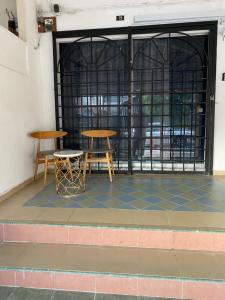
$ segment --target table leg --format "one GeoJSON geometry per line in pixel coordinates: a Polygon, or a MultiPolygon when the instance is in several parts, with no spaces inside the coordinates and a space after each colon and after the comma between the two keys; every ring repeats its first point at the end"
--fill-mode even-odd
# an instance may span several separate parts
{"type": "Polygon", "coordinates": [[[84,159],[83,172],[83,181],[85,185],[86,171],[87,165],[88,153],[85,153],[84,159]]]}

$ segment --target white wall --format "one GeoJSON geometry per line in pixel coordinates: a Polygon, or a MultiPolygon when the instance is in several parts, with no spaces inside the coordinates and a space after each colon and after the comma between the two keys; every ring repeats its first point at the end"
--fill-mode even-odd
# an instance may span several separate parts
{"type": "MultiPolygon", "coordinates": [[[[215,146],[214,153],[214,170],[223,171],[225,170],[225,122],[224,118],[225,114],[225,82],[221,81],[222,73],[225,73],[225,37],[223,41],[220,35],[218,39],[218,43],[217,64],[217,84],[216,99],[217,105],[216,103],[215,122],[215,137],[214,148],[215,146]]],[[[222,10],[225,11],[225,1],[222,1],[222,10]]]]}
{"type": "Polygon", "coordinates": [[[26,43],[15,36],[3,28],[0,28],[0,38],[2,42],[0,48],[0,126],[1,130],[0,149],[0,194],[4,193],[31,177],[33,173],[32,171],[34,147],[34,141],[28,136],[31,131],[39,129],[43,124],[41,119],[42,107],[38,94],[40,81],[40,76],[39,69],[40,63],[39,56],[40,58],[39,50],[33,50],[38,40],[36,20],[36,6],[33,0],[18,0],[18,5],[22,5],[23,17],[25,18],[26,30],[23,34],[27,41],[26,43]]]}
{"type": "Polygon", "coordinates": [[[218,39],[217,63],[217,72],[216,95],[215,118],[215,127],[214,150],[214,171],[225,171],[225,81],[222,81],[222,73],[225,73],[225,40],[222,40],[222,38],[220,35],[218,39]]]}
{"type": "Polygon", "coordinates": [[[6,8],[10,11],[12,11],[15,16],[17,15],[16,2],[16,0],[0,0],[0,25],[6,28],[8,28],[8,17],[6,13],[6,8]]]}
{"type": "Polygon", "coordinates": [[[81,1],[77,0],[53,0],[49,1],[43,0],[37,0],[37,3],[43,10],[46,16],[50,14],[51,7],[50,3],[58,3],[62,11],[62,15],[57,17],[58,26],[58,30],[70,30],[96,28],[128,26],[132,25],[134,16],[143,15],[148,15],[152,19],[162,19],[170,17],[179,18],[195,17],[197,16],[201,17],[221,14],[225,15],[224,9],[224,0],[100,0],[96,1],[90,0],[81,1]],[[121,22],[117,22],[115,16],[125,14],[125,21],[121,22]]]}
{"type": "Polygon", "coordinates": [[[13,34],[12,34],[5,28],[1,26],[0,29],[0,38],[3,42],[4,41],[1,45],[0,50],[0,66],[21,74],[26,75],[28,74],[27,49],[28,50],[27,46],[26,45],[23,41],[13,34]]]}

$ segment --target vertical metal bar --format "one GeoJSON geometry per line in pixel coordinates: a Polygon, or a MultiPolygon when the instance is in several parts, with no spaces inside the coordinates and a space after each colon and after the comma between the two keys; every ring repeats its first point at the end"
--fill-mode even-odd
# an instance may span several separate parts
{"type": "MultiPolygon", "coordinates": [[[[138,118],[140,118],[140,121],[138,121],[138,125],[141,127],[138,130],[139,133],[140,131],[140,138],[138,135],[137,140],[137,148],[141,147],[140,148],[141,161],[140,164],[140,171],[143,171],[143,145],[144,141],[143,136],[143,132],[146,132],[145,127],[145,120],[143,116],[143,78],[143,72],[145,71],[144,66],[144,60],[142,59],[141,71],[140,90],[140,96],[139,103],[137,103],[138,112],[137,117],[138,118]],[[139,143],[140,141],[140,145],[139,147],[139,143]],[[140,112],[140,116],[139,114],[140,112]]],[[[145,110],[145,107],[144,108],[145,110]]],[[[138,162],[138,159],[137,160],[138,162]]]]}
{"type": "Polygon", "coordinates": [[[132,100],[132,95],[133,91],[132,86],[133,86],[132,81],[132,67],[133,69],[132,62],[132,34],[131,30],[129,30],[128,35],[128,173],[131,174],[133,173],[132,166],[132,155],[131,150],[132,152],[132,147],[131,142],[132,144],[131,127],[131,118],[132,100]]]}
{"type": "Polygon", "coordinates": [[[163,69],[161,71],[161,75],[160,77],[163,83],[163,89],[162,93],[163,91],[162,100],[162,112],[161,110],[162,117],[161,115],[162,121],[162,156],[161,169],[163,174],[164,170],[164,140],[165,142],[164,137],[164,114],[165,110],[164,109],[165,103],[164,86],[164,70],[165,66],[163,63],[163,69]]]}
{"type": "Polygon", "coordinates": [[[93,64],[93,39],[91,36],[90,40],[91,52],[91,64],[93,64]]]}
{"type": "MultiPolygon", "coordinates": [[[[168,86],[169,108],[169,120],[170,128],[169,139],[170,155],[170,159],[172,166],[172,172],[173,170],[173,155],[172,138],[172,129],[171,129],[173,126],[173,106],[171,102],[170,91],[170,86],[168,86]]],[[[170,85],[170,70],[168,67],[168,79],[170,85]]]]}
{"type": "Polygon", "coordinates": [[[196,120],[197,122],[196,118],[197,114],[196,116],[196,100],[194,98],[194,88],[195,76],[195,72],[192,72],[192,97],[193,109],[194,127],[194,150],[195,154],[194,163],[194,172],[196,172],[196,161],[199,154],[196,155],[196,148],[198,152],[199,150],[197,146],[196,147],[198,140],[197,142],[196,129],[196,120]]]}
{"type": "Polygon", "coordinates": [[[182,97],[180,105],[181,107],[181,125],[180,123],[181,129],[181,143],[180,150],[182,153],[182,164],[183,172],[185,172],[185,136],[186,130],[185,125],[186,127],[185,121],[186,123],[185,114],[186,104],[184,98],[185,100],[184,85],[184,75],[182,70],[181,75],[182,85],[181,89],[182,93],[182,97]]]}
{"type": "Polygon", "coordinates": [[[167,40],[167,55],[169,64],[168,69],[169,67],[169,101],[171,110],[170,119],[170,123],[172,126],[172,131],[170,128],[170,147],[172,147],[172,172],[174,172],[174,163],[175,159],[176,147],[174,144],[174,124],[175,120],[174,107],[175,107],[174,100],[174,73],[173,64],[171,67],[170,62],[170,41],[171,35],[169,32],[169,36],[167,40]],[[171,134],[172,136],[172,144],[171,141],[171,134]],[[172,115],[172,119],[171,117],[172,115]]]}
{"type": "MultiPolygon", "coordinates": [[[[193,135],[193,110],[194,112],[193,107],[194,104],[193,99],[193,94],[191,94],[191,137],[190,152],[190,159],[192,163],[193,161],[194,163],[196,154],[195,151],[196,151],[195,146],[193,150],[193,138],[194,140],[193,135]],[[193,155],[192,153],[194,153],[194,157],[193,155]]],[[[191,77],[192,87],[193,85],[193,77],[192,72],[190,72],[191,76],[191,77]]],[[[195,166],[194,164],[194,168],[195,170],[195,166]]]]}
{"type": "MultiPolygon", "coordinates": [[[[189,112],[188,106],[188,102],[186,102],[187,98],[185,97],[184,97],[186,94],[184,92],[184,74],[182,70],[182,90],[183,94],[184,94],[182,102],[182,104],[184,111],[184,117],[183,121],[184,127],[184,140],[183,153],[183,157],[186,163],[187,159],[185,158],[185,153],[187,153],[187,157],[188,159],[188,148],[189,150],[188,143],[188,136],[186,139],[187,133],[186,135],[187,127],[186,125],[187,119],[186,117],[189,112]],[[187,140],[187,144],[186,142],[187,140]]],[[[184,163],[183,168],[185,171],[185,165],[184,163]]]]}
{"type": "Polygon", "coordinates": [[[57,51],[56,36],[55,32],[52,33],[53,41],[53,56],[54,74],[54,87],[55,101],[55,105],[56,123],[56,129],[59,130],[59,113],[58,104],[59,106],[58,99],[58,74],[57,57],[57,51]]]}
{"type": "Polygon", "coordinates": [[[174,87],[173,83],[174,79],[174,72],[173,68],[171,68],[170,73],[170,80],[169,97],[172,109],[172,129],[170,132],[170,138],[171,140],[171,132],[172,134],[172,144],[171,141],[170,139],[170,145],[172,146],[172,157],[173,155],[172,164],[172,172],[174,172],[174,167],[176,160],[176,144],[174,131],[175,123],[176,105],[174,99],[174,87]]]}
{"type": "MultiPolygon", "coordinates": [[[[70,83],[70,96],[68,100],[67,98],[67,113],[69,117],[69,123],[71,127],[70,129],[72,134],[71,138],[72,140],[72,147],[74,147],[75,143],[75,127],[76,129],[74,122],[75,124],[75,120],[73,107],[72,102],[73,104],[73,76],[71,73],[69,77],[70,83]],[[71,111],[71,114],[68,112],[71,111]]],[[[70,143],[71,145],[71,141],[70,139],[70,143]]],[[[69,84],[67,82],[65,83],[69,84]]],[[[67,81],[69,80],[65,80],[67,81]]]]}
{"type": "MultiPolygon", "coordinates": [[[[101,95],[99,98],[99,70],[97,66],[96,67],[96,95],[97,103],[96,101],[97,107],[97,125],[100,130],[101,127],[101,108],[102,110],[101,103],[101,95]],[[100,100],[100,104],[99,102],[100,100]]],[[[91,39],[91,47],[92,57],[93,55],[93,47],[92,42],[93,44],[92,37],[91,39]]],[[[97,142],[97,147],[100,148],[100,139],[97,139],[96,144],[97,142]]],[[[98,163],[98,172],[100,168],[100,166],[99,161],[98,163]]],[[[93,82],[92,83],[93,85],[93,82]]]]}
{"type": "Polygon", "coordinates": [[[216,54],[217,46],[217,26],[215,25],[210,27],[208,47],[209,47],[208,66],[208,83],[207,94],[206,117],[206,130],[207,134],[206,143],[206,152],[205,156],[206,162],[206,174],[213,175],[213,166],[214,136],[214,129],[215,107],[215,95],[216,73],[216,64],[217,52],[216,54]]]}
{"type": "MultiPolygon", "coordinates": [[[[87,69],[86,69],[84,74],[86,81],[85,83],[86,87],[86,104],[87,114],[87,118],[86,122],[82,121],[82,130],[87,130],[92,129],[92,109],[90,101],[91,101],[89,94],[89,73],[87,69]]],[[[82,136],[83,142],[84,143],[86,148],[88,148],[89,139],[85,138],[87,137],[82,136]]],[[[85,116],[81,117],[84,118],[85,118],[85,116]]],[[[82,106],[81,109],[82,110],[83,110],[82,106]]]]}
{"type": "Polygon", "coordinates": [[[154,73],[152,68],[151,70],[151,108],[150,113],[151,111],[151,118],[150,116],[151,124],[150,122],[151,126],[151,171],[153,171],[153,148],[152,150],[153,146],[153,142],[155,142],[154,140],[153,121],[153,101],[154,97],[153,90],[153,79],[154,73]]]}
{"type": "Polygon", "coordinates": [[[120,73],[118,70],[117,74],[117,78],[118,94],[118,107],[117,105],[118,111],[118,119],[117,117],[118,123],[118,129],[119,133],[118,137],[117,156],[117,167],[118,173],[120,170],[120,158],[121,140],[121,134],[124,130],[123,126],[124,126],[122,121],[122,128],[121,125],[121,98],[120,83],[121,85],[120,78],[120,73]]]}
{"type": "Polygon", "coordinates": [[[107,116],[106,120],[107,124],[107,128],[109,128],[109,116],[111,115],[111,111],[110,110],[111,106],[109,104],[109,73],[108,75],[109,71],[107,70],[106,70],[106,90],[107,106],[107,116]]]}
{"type": "MultiPolygon", "coordinates": [[[[59,121],[61,117],[61,127],[59,123],[59,129],[61,129],[65,130],[65,127],[69,127],[68,126],[69,125],[65,122],[67,121],[68,122],[65,117],[65,110],[66,106],[65,103],[66,101],[65,94],[69,97],[70,97],[70,93],[69,96],[65,91],[65,86],[66,86],[65,82],[67,77],[65,76],[64,69],[62,71],[62,63],[60,60],[60,64],[58,67],[60,66],[60,75],[58,69],[57,80],[57,92],[59,93],[58,89],[59,89],[60,86],[60,105],[58,106],[59,108],[61,104],[61,116],[59,112],[59,121]],[[59,79],[60,77],[60,81],[59,83],[59,79]],[[66,123],[67,126],[65,126],[66,123]]],[[[70,145],[70,134],[66,136],[65,136],[63,140],[66,141],[68,141],[70,145]]],[[[59,46],[59,56],[61,51],[61,50],[59,46]]],[[[68,128],[66,128],[68,130],[69,132],[68,128]]],[[[59,102],[59,99],[58,100],[59,102]]]]}
{"type": "MultiPolygon", "coordinates": [[[[92,92],[92,86],[91,77],[90,80],[88,82],[88,92],[87,96],[88,102],[87,101],[88,108],[90,107],[91,114],[90,114],[91,116],[90,117],[91,121],[89,127],[90,125],[92,130],[94,127],[93,114],[93,110],[92,95],[91,90],[92,92]]],[[[87,69],[86,71],[88,75],[87,75],[88,77],[91,73],[90,70],[87,69]]]]}
{"type": "MultiPolygon", "coordinates": [[[[174,135],[175,119],[175,106],[174,99],[173,86],[173,82],[174,74],[173,69],[171,69],[170,74],[171,78],[170,79],[170,90],[169,97],[172,109],[172,131],[170,131],[170,137],[171,139],[171,132],[172,134],[172,157],[173,155],[172,164],[172,172],[174,172],[174,163],[176,156],[175,158],[176,152],[176,144],[174,139],[174,135]]],[[[170,144],[171,144],[171,140],[170,139],[170,144]]]]}

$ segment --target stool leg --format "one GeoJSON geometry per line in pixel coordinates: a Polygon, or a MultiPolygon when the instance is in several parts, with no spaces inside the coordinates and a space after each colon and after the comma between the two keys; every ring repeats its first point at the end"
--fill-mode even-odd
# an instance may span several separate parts
{"type": "Polygon", "coordinates": [[[38,157],[36,157],[36,159],[34,167],[34,179],[35,181],[37,177],[38,167],[38,157]]]}
{"type": "Polygon", "coordinates": [[[48,165],[48,156],[45,156],[44,172],[44,183],[45,185],[47,181],[47,177],[48,165]]]}
{"type": "Polygon", "coordinates": [[[112,172],[113,175],[115,175],[114,168],[113,159],[113,155],[114,154],[110,153],[110,160],[112,172]]]}
{"type": "MultiPolygon", "coordinates": [[[[89,174],[91,174],[92,168],[92,163],[89,163],[89,174]]],[[[89,158],[92,159],[92,154],[89,154],[89,158]]]]}
{"type": "Polygon", "coordinates": [[[88,157],[88,153],[85,153],[84,159],[83,172],[83,181],[85,185],[86,172],[87,162],[88,157]]]}
{"type": "Polygon", "coordinates": [[[106,155],[108,167],[109,177],[110,178],[110,182],[112,182],[112,181],[111,166],[109,153],[107,151],[106,155]]]}

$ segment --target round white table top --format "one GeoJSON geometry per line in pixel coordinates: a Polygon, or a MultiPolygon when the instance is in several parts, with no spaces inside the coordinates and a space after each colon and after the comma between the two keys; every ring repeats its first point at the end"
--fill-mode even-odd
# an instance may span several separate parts
{"type": "Polygon", "coordinates": [[[83,155],[83,151],[77,150],[63,150],[59,151],[54,152],[54,154],[52,154],[56,157],[60,157],[69,158],[77,157],[83,155]]]}

